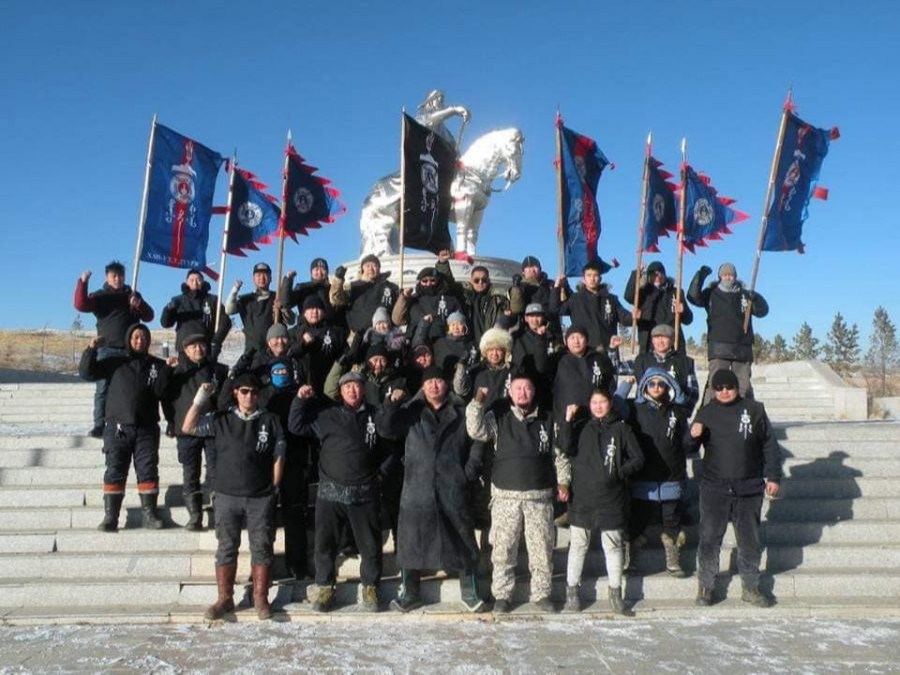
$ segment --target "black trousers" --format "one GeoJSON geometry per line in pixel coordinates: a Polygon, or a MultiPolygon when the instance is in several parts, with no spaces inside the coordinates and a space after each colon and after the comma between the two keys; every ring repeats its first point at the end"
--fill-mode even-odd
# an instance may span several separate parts
{"type": "Polygon", "coordinates": [[[202,456],[206,455],[206,485],[214,485],[216,458],[214,439],[209,437],[178,436],[176,442],[178,461],[182,464],[183,482],[183,492],[185,497],[201,491],[201,477],[202,456]]]}
{"type": "Polygon", "coordinates": [[[243,497],[217,493],[215,504],[216,535],[218,544],[215,559],[215,566],[236,565],[241,538],[241,530],[246,524],[251,554],[251,565],[270,565],[274,558],[275,518],[275,507],[276,499],[274,494],[258,497],[243,497]]]}
{"type": "Polygon", "coordinates": [[[669,500],[657,501],[632,498],[630,503],[629,524],[629,538],[633,540],[646,530],[650,524],[661,523],[664,532],[674,539],[681,528],[684,518],[684,504],[682,500],[669,500]]]}
{"type": "Polygon", "coordinates": [[[737,567],[744,587],[757,588],[759,580],[759,566],[761,558],[760,524],[763,494],[744,496],[712,490],[700,484],[700,539],[698,549],[698,578],[700,587],[714,589],[716,577],[719,571],[719,559],[722,541],[729,521],[733,523],[738,550],[737,567]]]}
{"type": "Polygon", "coordinates": [[[103,451],[105,455],[104,493],[122,494],[125,490],[129,468],[133,459],[138,485],[138,491],[142,494],[157,494],[159,489],[159,475],[158,471],[160,432],[157,424],[142,426],[107,423],[104,429],[104,442],[103,451]]]}
{"type": "Polygon", "coordinates": [[[352,505],[317,499],[315,510],[315,552],[316,586],[331,586],[336,582],[335,562],[341,542],[342,529],[348,525],[351,529],[359,552],[361,563],[360,575],[363,584],[368,586],[377,585],[380,580],[382,572],[382,550],[380,520],[380,504],[376,501],[352,505]]]}
{"type": "Polygon", "coordinates": [[[290,572],[299,578],[306,575],[308,567],[307,517],[308,493],[307,470],[307,458],[305,453],[288,451],[280,491],[281,518],[285,535],[285,560],[290,572]]]}

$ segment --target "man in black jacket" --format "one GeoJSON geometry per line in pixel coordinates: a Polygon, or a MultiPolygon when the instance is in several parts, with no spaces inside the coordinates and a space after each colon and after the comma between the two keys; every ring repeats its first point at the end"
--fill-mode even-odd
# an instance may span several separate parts
{"type": "Polygon", "coordinates": [[[274,321],[276,296],[269,288],[271,281],[271,270],[268,264],[261,262],[254,265],[252,274],[254,286],[253,292],[238,296],[238,292],[242,286],[242,280],[236,279],[225,303],[225,310],[228,315],[239,314],[243,325],[245,352],[254,350],[260,351],[266,348],[266,332],[274,321]]]}
{"type": "Polygon", "coordinates": [[[159,489],[158,456],[160,434],[159,425],[159,403],[166,390],[171,370],[164,361],[148,354],[151,338],[149,329],[144,324],[134,324],[126,334],[127,351],[125,355],[98,360],[98,350],[104,339],[96,336],[82,355],[79,367],[80,377],[90,381],[109,379],[109,398],[105,413],[104,442],[105,470],[103,488],[105,517],[97,529],[107,532],[116,532],[129,468],[133,458],[142,509],[144,527],[159,530],[163,525],[156,512],[159,489]]]}
{"type": "Polygon", "coordinates": [[[246,524],[251,555],[254,606],[260,620],[271,619],[272,613],[268,598],[271,565],[274,558],[275,518],[276,496],[281,482],[285,450],[284,431],[276,415],[261,409],[258,404],[260,382],[254,375],[247,373],[236,378],[234,392],[236,404],[228,409],[200,417],[202,411],[213,394],[213,388],[209,383],[201,385],[183,422],[182,432],[190,435],[214,437],[217,449],[218,469],[214,485],[216,492],[216,535],[218,543],[216,554],[217,601],[206,610],[205,619],[215,620],[234,610],[233,596],[242,527],[246,524]]]}
{"type": "MultiPolygon", "coordinates": [[[[661,262],[655,260],[647,267],[646,275],[641,274],[639,299],[640,305],[632,311],[638,316],[638,343],[640,353],[649,352],[652,348],[650,333],[654,327],[663,324],[674,328],[676,315],[681,313],[680,325],[690,325],[693,320],[693,313],[684,300],[684,293],[681,294],[681,302],[677,301],[678,296],[674,278],[666,276],[666,270],[661,262]]],[[[624,300],[633,305],[637,273],[633,270],[624,290],[624,300]]],[[[685,353],[683,333],[679,327],[679,353],[685,353]]]]}
{"type": "Polygon", "coordinates": [[[176,327],[176,351],[181,351],[185,337],[199,333],[204,335],[211,346],[210,357],[216,360],[224,340],[231,328],[231,321],[215,294],[210,294],[210,285],[203,278],[202,272],[197,269],[190,269],[187,274],[186,280],[181,287],[181,294],[173,297],[163,310],[160,319],[161,326],[165,328],[176,327]],[[214,330],[217,308],[220,308],[221,315],[218,330],[214,330]]]}
{"type": "Polygon", "coordinates": [[[761,318],[768,314],[769,308],[764,298],[757,293],[746,290],[738,280],[735,265],[725,262],[719,268],[717,282],[703,288],[704,279],[713,271],[707,266],[701,267],[692,280],[688,292],[688,300],[696,306],[706,309],[708,330],[707,334],[709,366],[709,375],[703,399],[704,405],[712,399],[713,393],[709,385],[715,372],[721,369],[733,371],[737,377],[742,397],[752,397],[751,370],[754,337],[752,318],[745,333],[743,328],[744,314],[749,302],[753,304],[751,315],[761,318]]]}
{"type": "Polygon", "coordinates": [[[471,269],[468,287],[463,288],[463,298],[464,312],[470,320],[472,329],[472,336],[475,344],[479,343],[482,335],[491,328],[495,327],[499,319],[510,312],[510,302],[508,296],[499,289],[492,286],[489,271],[485,266],[476,266],[471,269]]]}
{"type": "Polygon", "coordinates": [[[315,511],[315,558],[317,594],[313,604],[314,610],[324,612],[330,610],[334,603],[335,563],[344,528],[350,526],[361,558],[360,574],[363,585],[363,605],[369,611],[378,611],[377,587],[382,574],[382,552],[380,518],[380,482],[388,472],[392,458],[383,451],[383,444],[375,423],[377,409],[365,402],[363,379],[357,372],[344,374],[339,383],[342,402],[323,408],[314,403],[315,390],[309,385],[301,386],[290,409],[289,430],[296,435],[318,438],[321,443],[319,462],[319,483],[315,511]]]}
{"type": "Polygon", "coordinates": [[[348,350],[346,328],[334,324],[329,320],[324,302],[316,295],[308,295],[302,304],[302,318],[291,331],[295,338],[289,350],[302,361],[308,373],[308,382],[319,394],[323,391],[327,377],[333,365],[348,350]]]}
{"type": "Polygon", "coordinates": [[[733,522],[738,551],[737,564],[742,584],[742,600],[760,607],[769,607],[774,601],[759,590],[759,565],[761,557],[760,520],[764,493],[771,498],[778,496],[781,473],[779,450],[771,425],[762,404],[739,396],[737,375],[729,370],[719,370],[710,378],[715,399],[700,410],[691,425],[690,436],[704,447],[700,488],[700,540],[698,550],[698,606],[708,606],[713,603],[715,582],[719,569],[719,558],[722,540],[729,520],[733,522]]]}
{"type": "Polygon", "coordinates": [[[699,397],[699,389],[694,360],[681,351],[676,352],[673,348],[674,340],[674,328],[667,324],[659,324],[650,331],[651,349],[641,353],[635,358],[633,367],[635,380],[639,383],[648,369],[655,368],[664,370],[677,381],[682,394],[679,405],[688,416],[692,413],[699,397]]]}
{"type": "Polygon", "coordinates": [[[532,303],[526,307],[524,318],[524,327],[513,334],[512,355],[512,367],[517,370],[524,369],[534,374],[539,402],[546,407],[552,405],[552,389],[561,345],[549,328],[546,309],[538,303],[532,303]]]}
{"type": "Polygon", "coordinates": [[[339,316],[330,304],[330,289],[331,285],[328,277],[329,269],[328,263],[324,258],[316,257],[310,263],[310,280],[291,286],[297,275],[295,270],[288,271],[283,279],[281,288],[282,304],[287,309],[295,308],[301,313],[305,299],[313,295],[318,296],[322,301],[325,308],[326,318],[333,323],[340,325],[344,324],[342,312],[339,316]]]}
{"type": "Polygon", "coordinates": [[[227,379],[228,368],[224,365],[207,360],[207,345],[205,336],[198,333],[185,338],[182,352],[171,376],[163,404],[163,409],[176,437],[177,455],[183,471],[183,494],[189,518],[184,528],[194,531],[202,531],[202,511],[203,495],[200,482],[202,458],[206,454],[206,477],[208,486],[214,484],[216,454],[212,439],[184,434],[181,430],[186,415],[200,386],[210,382],[215,393],[219,392],[227,379]]]}
{"type": "MultiPolygon", "coordinates": [[[[140,296],[124,283],[125,268],[123,264],[117,261],[112,261],[105,267],[105,282],[101,290],[88,294],[88,283],[91,276],[91,271],[84,271],[76,283],[74,298],[74,306],[77,311],[94,313],[96,320],[97,335],[105,341],[98,349],[98,360],[126,354],[126,331],[135,323],[140,321],[149,322],[154,319],[154,311],[140,296]]],[[[89,435],[95,438],[103,438],[103,424],[108,381],[104,379],[97,380],[94,400],[93,425],[89,435]]]]}
{"type": "Polygon", "coordinates": [[[388,280],[390,272],[382,274],[380,261],[377,256],[370,254],[363,257],[360,263],[360,274],[357,280],[353,281],[348,288],[344,288],[345,267],[337,267],[331,283],[330,298],[332,306],[336,309],[345,310],[347,327],[353,332],[365,332],[372,324],[372,317],[378,306],[384,306],[390,313],[399,296],[399,287],[388,280]]]}

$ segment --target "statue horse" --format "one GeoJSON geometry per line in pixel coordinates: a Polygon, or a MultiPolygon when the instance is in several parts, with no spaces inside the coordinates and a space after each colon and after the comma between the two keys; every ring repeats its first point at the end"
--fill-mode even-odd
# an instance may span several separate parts
{"type": "MultiPolygon", "coordinates": [[[[521,175],[524,137],[520,130],[511,128],[487,133],[476,140],[461,157],[460,164],[451,187],[452,206],[449,219],[457,225],[456,253],[473,256],[483,215],[493,193],[506,191],[521,175]],[[492,185],[497,178],[504,178],[505,184],[497,189],[492,185]]],[[[388,255],[397,253],[399,249],[400,173],[394,173],[378,180],[364,201],[360,221],[362,254],[388,255]]]]}

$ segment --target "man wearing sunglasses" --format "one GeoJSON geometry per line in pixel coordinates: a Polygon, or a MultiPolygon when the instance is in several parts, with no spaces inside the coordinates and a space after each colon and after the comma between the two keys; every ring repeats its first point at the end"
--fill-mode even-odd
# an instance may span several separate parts
{"type": "Polygon", "coordinates": [[[259,407],[260,381],[254,374],[246,373],[235,378],[233,388],[235,405],[229,409],[201,416],[215,389],[208,383],[200,386],[185,417],[182,432],[194,436],[209,436],[215,439],[217,467],[214,486],[216,494],[215,510],[217,547],[216,558],[217,601],[206,610],[205,619],[215,620],[234,610],[233,596],[242,526],[246,523],[250,548],[253,583],[253,602],[260,620],[270,619],[272,614],[268,599],[270,569],[274,556],[276,494],[281,483],[286,447],[284,431],[278,416],[259,407]]]}
{"type": "Polygon", "coordinates": [[[465,314],[469,317],[472,329],[472,336],[475,344],[480,343],[481,337],[486,331],[495,326],[500,318],[510,313],[510,301],[505,293],[492,285],[488,268],[481,266],[475,266],[471,271],[468,286],[463,289],[463,303],[465,307],[465,314]]]}
{"type": "Polygon", "coordinates": [[[690,429],[690,435],[696,444],[704,447],[700,485],[700,538],[698,550],[698,591],[696,605],[708,606],[713,603],[722,540],[729,520],[733,522],[738,551],[737,565],[742,585],[742,600],[758,607],[770,607],[775,600],[759,590],[759,566],[761,557],[760,520],[764,495],[773,498],[778,495],[781,472],[779,448],[763,404],[739,395],[737,375],[729,370],[719,370],[710,379],[715,398],[699,411],[690,429]]]}
{"type": "Polygon", "coordinates": [[[634,377],[638,383],[642,380],[645,372],[652,368],[657,368],[665,371],[677,381],[682,394],[679,405],[688,416],[692,413],[699,397],[699,389],[694,360],[688,356],[681,350],[677,352],[673,349],[674,341],[674,328],[667,324],[658,324],[650,331],[651,350],[639,354],[634,361],[634,377]]]}

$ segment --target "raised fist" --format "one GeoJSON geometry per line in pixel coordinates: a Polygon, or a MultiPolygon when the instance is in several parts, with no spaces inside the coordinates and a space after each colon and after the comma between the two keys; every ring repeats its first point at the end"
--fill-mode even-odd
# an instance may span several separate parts
{"type": "Polygon", "coordinates": [[[233,288],[236,292],[237,291],[241,289],[243,282],[239,279],[234,280],[233,288]]]}
{"type": "Polygon", "coordinates": [[[346,275],[346,267],[341,265],[336,268],[334,272],[334,276],[342,281],[343,281],[346,275]]]}
{"type": "Polygon", "coordinates": [[[395,402],[400,402],[406,399],[407,395],[403,389],[396,389],[391,392],[390,401],[395,402]]]}
{"type": "Polygon", "coordinates": [[[569,422],[573,421],[579,407],[577,404],[570,404],[566,406],[565,413],[565,421],[569,422]]]}
{"type": "Polygon", "coordinates": [[[705,265],[700,268],[699,273],[701,277],[705,277],[711,274],[712,273],[712,269],[708,266],[705,265]]]}
{"type": "Polygon", "coordinates": [[[479,404],[483,404],[486,399],[489,392],[488,388],[484,387],[480,387],[476,392],[475,397],[475,401],[479,403],[479,404]]]}
{"type": "Polygon", "coordinates": [[[300,399],[309,399],[313,397],[315,393],[313,387],[309,385],[303,385],[298,389],[297,396],[300,399]]]}
{"type": "Polygon", "coordinates": [[[105,344],[106,341],[104,337],[100,336],[95,336],[90,340],[89,347],[92,349],[97,349],[105,344]]]}
{"type": "Polygon", "coordinates": [[[86,270],[81,274],[80,278],[81,282],[86,284],[90,278],[92,274],[91,270],[86,270]]]}

